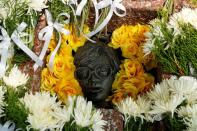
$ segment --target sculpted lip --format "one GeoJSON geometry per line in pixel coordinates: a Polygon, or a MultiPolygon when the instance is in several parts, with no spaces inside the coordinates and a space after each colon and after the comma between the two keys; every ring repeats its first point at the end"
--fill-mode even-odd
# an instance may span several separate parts
{"type": "Polygon", "coordinates": [[[99,93],[103,91],[104,90],[100,87],[91,87],[93,88],[89,88],[88,91],[90,93],[99,93]]]}

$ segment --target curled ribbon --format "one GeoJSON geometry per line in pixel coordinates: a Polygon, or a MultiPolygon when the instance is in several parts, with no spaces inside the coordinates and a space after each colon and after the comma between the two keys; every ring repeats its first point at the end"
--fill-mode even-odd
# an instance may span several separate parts
{"type": "Polygon", "coordinates": [[[15,123],[10,121],[8,121],[3,125],[0,124],[0,131],[22,131],[22,129],[20,129],[20,128],[15,130],[15,123]]]}
{"type": "Polygon", "coordinates": [[[6,63],[8,56],[8,49],[11,44],[11,40],[9,36],[4,28],[0,26],[0,31],[1,29],[2,36],[0,36],[0,41],[1,41],[0,43],[2,46],[3,47],[1,53],[0,70],[0,78],[3,77],[6,71],[6,63]]]}
{"type": "MultiPolygon", "coordinates": [[[[121,4],[122,0],[103,0],[98,3],[97,4],[97,0],[92,0],[95,10],[95,20],[94,27],[96,27],[96,25],[98,22],[100,16],[99,15],[99,10],[103,8],[105,8],[109,6],[110,6],[110,10],[107,16],[103,22],[93,31],[87,34],[86,37],[90,38],[91,37],[96,34],[100,31],[107,25],[111,18],[112,18],[114,12],[117,16],[122,17],[124,17],[126,14],[126,8],[121,4]],[[123,13],[119,13],[118,10],[121,10],[122,12],[123,13]]],[[[79,4],[74,0],[75,1],[71,0],[70,1],[66,3],[69,4],[73,4],[77,6],[76,11],[73,11],[74,14],[78,16],[80,16],[84,7],[87,3],[87,0],[81,0],[81,2],[79,4]]],[[[64,4],[66,4],[65,1],[64,4]]],[[[90,40],[89,38],[88,40],[90,40]]]]}
{"type": "Polygon", "coordinates": [[[0,27],[0,28],[2,35],[0,37],[1,42],[0,43],[3,47],[2,52],[0,52],[1,57],[0,66],[0,77],[3,77],[6,71],[6,63],[8,56],[8,50],[11,44],[11,40],[13,40],[14,43],[22,50],[33,60],[35,61],[37,65],[42,66],[43,63],[42,60],[39,59],[37,55],[26,46],[20,38],[21,37],[20,34],[22,34],[23,30],[25,29],[27,25],[26,23],[22,22],[13,33],[12,32],[11,39],[9,36],[6,31],[3,27],[0,27]]]}
{"type": "MultiPolygon", "coordinates": [[[[122,17],[124,17],[126,14],[126,8],[121,4],[122,0],[113,0],[115,1],[109,0],[102,0],[104,1],[99,1],[101,2],[97,3],[95,9],[97,10],[108,7],[109,5],[110,7],[111,5],[110,10],[107,16],[103,22],[93,31],[86,35],[89,37],[90,37],[96,34],[100,31],[107,25],[111,18],[112,18],[114,12],[117,16],[122,17]],[[120,10],[124,13],[119,13],[118,10],[120,10]]],[[[97,21],[99,16],[97,13],[96,16],[97,17],[96,19],[97,21]]]]}
{"type": "Polygon", "coordinates": [[[23,22],[22,22],[13,33],[12,32],[11,38],[16,45],[27,54],[30,58],[36,62],[35,64],[41,66],[42,66],[43,62],[42,60],[38,58],[38,56],[25,45],[23,43],[21,39],[20,40],[20,36],[21,32],[23,32],[27,26],[27,24],[23,22]]]}
{"type": "MultiPolygon", "coordinates": [[[[51,13],[46,9],[45,12],[46,17],[48,26],[47,26],[40,31],[38,35],[39,39],[45,41],[43,48],[39,56],[39,57],[42,61],[47,51],[51,38],[53,34],[53,32],[55,28],[59,35],[59,38],[58,43],[56,47],[52,53],[49,60],[49,68],[52,72],[54,61],[55,56],[61,44],[61,35],[60,33],[66,34],[66,35],[70,34],[69,30],[65,29],[64,28],[64,24],[68,24],[70,20],[70,15],[67,13],[63,13],[59,14],[57,18],[53,24],[53,22],[51,13]],[[59,21],[58,21],[61,16],[65,16],[67,19],[63,21],[63,24],[60,24],[59,21]]],[[[34,65],[34,70],[35,70],[39,67],[36,65],[34,65]]]]}

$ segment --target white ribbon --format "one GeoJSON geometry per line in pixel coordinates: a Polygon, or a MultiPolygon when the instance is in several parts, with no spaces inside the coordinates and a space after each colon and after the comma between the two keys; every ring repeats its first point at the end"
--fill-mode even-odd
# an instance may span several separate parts
{"type": "MultiPolygon", "coordinates": [[[[111,18],[112,18],[114,12],[117,16],[122,17],[124,17],[126,14],[126,8],[121,4],[122,0],[113,0],[115,1],[109,0],[105,0],[101,1],[97,4],[95,8],[97,9],[95,10],[97,10],[108,7],[108,6],[112,6],[110,8],[110,10],[107,16],[103,22],[93,31],[86,35],[89,37],[90,37],[96,34],[100,31],[107,25],[111,18]],[[120,10],[124,13],[119,13],[118,10],[120,10]]],[[[98,15],[95,16],[98,17],[98,15]]],[[[96,20],[98,19],[97,17],[96,20]]]]}
{"type": "Polygon", "coordinates": [[[24,31],[27,26],[27,24],[23,22],[22,22],[13,33],[12,32],[11,38],[16,45],[22,50],[33,60],[34,60],[36,65],[41,66],[42,66],[43,62],[40,58],[39,60],[39,57],[25,45],[24,44],[20,38],[21,31],[22,32],[24,31]]]}
{"type": "MultiPolygon", "coordinates": [[[[117,16],[122,17],[124,17],[126,14],[126,8],[121,4],[122,0],[105,0],[101,1],[98,3],[97,4],[97,0],[92,0],[95,10],[95,21],[94,26],[95,28],[97,24],[100,16],[99,15],[99,10],[107,7],[110,6],[110,10],[107,16],[103,22],[93,31],[87,34],[86,37],[90,37],[89,38],[98,33],[100,31],[106,26],[111,19],[113,15],[114,12],[117,16]],[[124,13],[119,13],[118,10],[120,10],[124,13]]],[[[66,3],[69,4],[73,4],[77,6],[77,7],[76,11],[73,11],[74,15],[80,16],[84,7],[87,3],[87,0],[81,0],[81,1],[78,5],[77,1],[70,0],[70,1],[66,3]]],[[[87,39],[89,40],[91,39],[87,39]]],[[[65,5],[65,2],[64,3],[65,5]]]]}
{"type": "Polygon", "coordinates": [[[22,131],[22,129],[17,129],[15,130],[15,123],[10,121],[8,121],[3,125],[0,124],[0,131],[19,131],[19,130],[22,131]]]}
{"type": "Polygon", "coordinates": [[[38,56],[25,45],[24,44],[20,38],[21,36],[19,35],[24,33],[22,33],[25,28],[26,28],[27,24],[23,22],[22,22],[13,33],[12,32],[11,38],[9,36],[6,31],[3,27],[0,27],[0,28],[2,35],[1,37],[0,35],[0,41],[1,39],[0,45],[1,43],[3,47],[2,52],[0,52],[1,57],[0,66],[0,77],[3,77],[6,71],[6,63],[8,56],[8,50],[11,44],[11,39],[12,39],[15,44],[28,55],[31,59],[35,61],[37,65],[42,66],[43,63],[42,60],[39,59],[38,56]]]}
{"type": "MultiPolygon", "coordinates": [[[[45,12],[48,26],[47,26],[44,28],[39,32],[39,36],[38,36],[40,40],[44,40],[45,42],[42,50],[39,56],[39,57],[42,61],[47,51],[51,38],[53,34],[53,32],[55,28],[59,35],[59,38],[58,43],[56,47],[52,53],[50,57],[49,64],[49,68],[52,72],[54,61],[55,56],[61,44],[61,35],[60,33],[66,34],[66,35],[70,34],[69,30],[65,29],[64,28],[64,24],[68,24],[70,20],[70,15],[66,13],[63,13],[59,14],[57,18],[53,24],[53,22],[51,13],[46,9],[45,12]],[[68,18],[62,22],[64,23],[62,24],[60,24],[59,21],[58,21],[61,16],[64,16],[68,18]]],[[[34,65],[34,70],[35,70],[39,67],[36,65],[34,65]]]]}
{"type": "Polygon", "coordinates": [[[11,40],[9,36],[4,28],[0,26],[0,31],[1,29],[2,36],[0,36],[0,41],[1,41],[0,43],[2,46],[3,47],[1,53],[0,70],[0,78],[4,76],[6,71],[6,63],[8,56],[8,51],[9,47],[11,44],[11,40]]]}
{"type": "Polygon", "coordinates": [[[83,9],[87,3],[87,0],[81,0],[81,1],[78,5],[76,11],[76,15],[79,16],[81,15],[83,9]]]}

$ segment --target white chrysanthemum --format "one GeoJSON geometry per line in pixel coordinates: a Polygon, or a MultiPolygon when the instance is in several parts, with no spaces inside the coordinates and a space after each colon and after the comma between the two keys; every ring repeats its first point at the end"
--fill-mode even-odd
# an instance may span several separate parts
{"type": "Polygon", "coordinates": [[[91,115],[92,111],[92,102],[89,101],[87,104],[86,100],[83,97],[79,96],[76,101],[76,106],[74,110],[74,117],[76,124],[81,126],[82,127],[89,127],[87,126],[91,125],[91,121],[90,121],[92,114],[91,115]]]}
{"type": "Polygon", "coordinates": [[[43,93],[36,93],[35,95],[31,94],[25,94],[25,97],[21,100],[25,105],[29,111],[30,113],[27,119],[28,123],[30,123],[29,127],[34,129],[41,130],[51,129],[61,130],[66,122],[70,121],[70,115],[72,115],[68,112],[66,107],[61,105],[61,103],[59,102],[57,102],[57,97],[55,96],[50,96],[50,94],[46,92],[41,92],[43,93]]]}
{"type": "Polygon", "coordinates": [[[188,118],[197,117],[197,104],[193,105],[188,105],[180,107],[180,108],[177,112],[179,117],[186,118],[187,117],[188,118]]]}
{"type": "Polygon", "coordinates": [[[150,93],[149,91],[148,96],[152,101],[153,102],[152,109],[149,113],[154,115],[159,114],[167,113],[168,112],[172,114],[172,117],[176,109],[185,99],[183,96],[184,95],[177,94],[172,92],[171,90],[174,89],[174,88],[176,84],[172,82],[174,82],[178,81],[174,78],[169,79],[171,80],[164,80],[159,84],[156,85],[154,89],[150,93]]]}
{"type": "Polygon", "coordinates": [[[155,39],[154,40],[153,36],[156,36],[161,39],[163,38],[163,32],[162,34],[161,29],[159,25],[160,24],[160,20],[159,19],[155,19],[151,21],[150,20],[150,25],[152,25],[151,28],[151,32],[149,32],[145,33],[146,39],[146,41],[143,47],[143,51],[145,55],[145,56],[150,54],[155,47],[154,43],[155,39]]]}
{"type": "Polygon", "coordinates": [[[180,24],[185,23],[187,24],[188,23],[195,27],[197,30],[197,9],[185,8],[184,8],[179,12],[174,14],[170,17],[169,26],[169,27],[174,29],[175,33],[176,34],[180,34],[180,24]]]}
{"type": "Polygon", "coordinates": [[[17,66],[14,66],[9,73],[9,74],[8,76],[4,76],[3,79],[3,80],[7,86],[11,86],[11,87],[15,88],[19,86],[24,85],[26,84],[29,78],[29,76],[23,73],[19,70],[17,66]]]}
{"type": "Polygon", "coordinates": [[[4,100],[4,96],[5,92],[2,86],[0,86],[0,117],[5,116],[3,115],[4,111],[5,110],[3,110],[5,105],[4,100]]]}
{"type": "Polygon", "coordinates": [[[131,98],[132,97],[127,97],[127,98],[123,100],[119,103],[117,105],[118,110],[123,114],[124,114],[125,120],[127,123],[128,118],[133,117],[135,118],[133,119],[140,118],[141,118],[141,120],[145,119],[145,116],[150,110],[151,103],[144,97],[138,97],[138,99],[136,101],[131,98]]]}
{"type": "Polygon", "coordinates": [[[96,110],[98,111],[94,112],[91,119],[92,127],[91,127],[93,131],[104,131],[104,129],[103,129],[106,124],[107,124],[106,121],[102,120],[103,116],[104,115],[102,115],[100,110],[96,110]]]}
{"type": "Polygon", "coordinates": [[[189,95],[193,92],[197,91],[197,80],[193,77],[185,76],[180,77],[179,79],[175,80],[172,79],[168,80],[168,83],[170,87],[170,89],[173,93],[181,95],[189,95]]]}
{"type": "Polygon", "coordinates": [[[168,100],[159,99],[156,101],[154,101],[154,103],[152,107],[152,110],[148,113],[153,114],[160,114],[167,113],[171,113],[172,116],[172,118],[176,109],[184,100],[183,96],[177,95],[172,95],[174,96],[170,96],[168,100]]]}
{"type": "Polygon", "coordinates": [[[47,1],[48,0],[27,0],[28,2],[28,6],[36,11],[42,11],[42,9],[49,7],[46,5],[47,1]]]}
{"type": "Polygon", "coordinates": [[[76,106],[74,110],[74,120],[78,126],[83,127],[88,127],[94,129],[92,130],[96,130],[96,128],[100,130],[104,130],[102,129],[103,127],[106,123],[103,119],[102,121],[102,118],[103,117],[98,109],[96,112],[95,110],[93,110],[92,102],[86,102],[86,101],[83,97],[79,96],[78,95],[76,102],[76,106]]]}
{"type": "Polygon", "coordinates": [[[197,80],[193,77],[185,76],[184,76],[180,77],[180,78],[176,80],[171,80],[173,79],[168,80],[168,83],[170,87],[170,90],[173,91],[171,92],[176,94],[183,95],[187,100],[187,101],[189,104],[196,103],[197,97],[197,80]]]}
{"type": "Polygon", "coordinates": [[[143,46],[143,51],[145,55],[145,56],[151,54],[152,50],[155,48],[154,43],[155,38],[154,40],[152,36],[153,35],[149,32],[146,32],[148,33],[145,33],[146,39],[146,41],[143,46]]]}
{"type": "Polygon", "coordinates": [[[169,87],[167,81],[168,80],[164,80],[159,84],[155,85],[154,90],[151,91],[147,93],[148,97],[153,101],[156,101],[161,100],[165,101],[169,100],[170,94],[169,87]]]}

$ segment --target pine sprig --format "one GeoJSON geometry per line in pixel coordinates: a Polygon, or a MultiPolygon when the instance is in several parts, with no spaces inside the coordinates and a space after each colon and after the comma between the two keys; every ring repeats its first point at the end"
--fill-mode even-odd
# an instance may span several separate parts
{"type": "Polygon", "coordinates": [[[196,46],[197,40],[197,30],[190,25],[188,24],[183,24],[180,26],[181,30],[181,34],[175,35],[173,30],[168,28],[166,23],[161,23],[160,26],[161,31],[163,35],[162,37],[158,38],[158,36],[155,36],[155,40],[154,43],[155,47],[153,51],[162,67],[161,67],[164,72],[166,72],[176,74],[180,76],[183,75],[188,75],[190,74],[189,65],[191,63],[194,69],[197,70],[197,53],[196,55],[197,48],[197,44],[196,46]]]}

